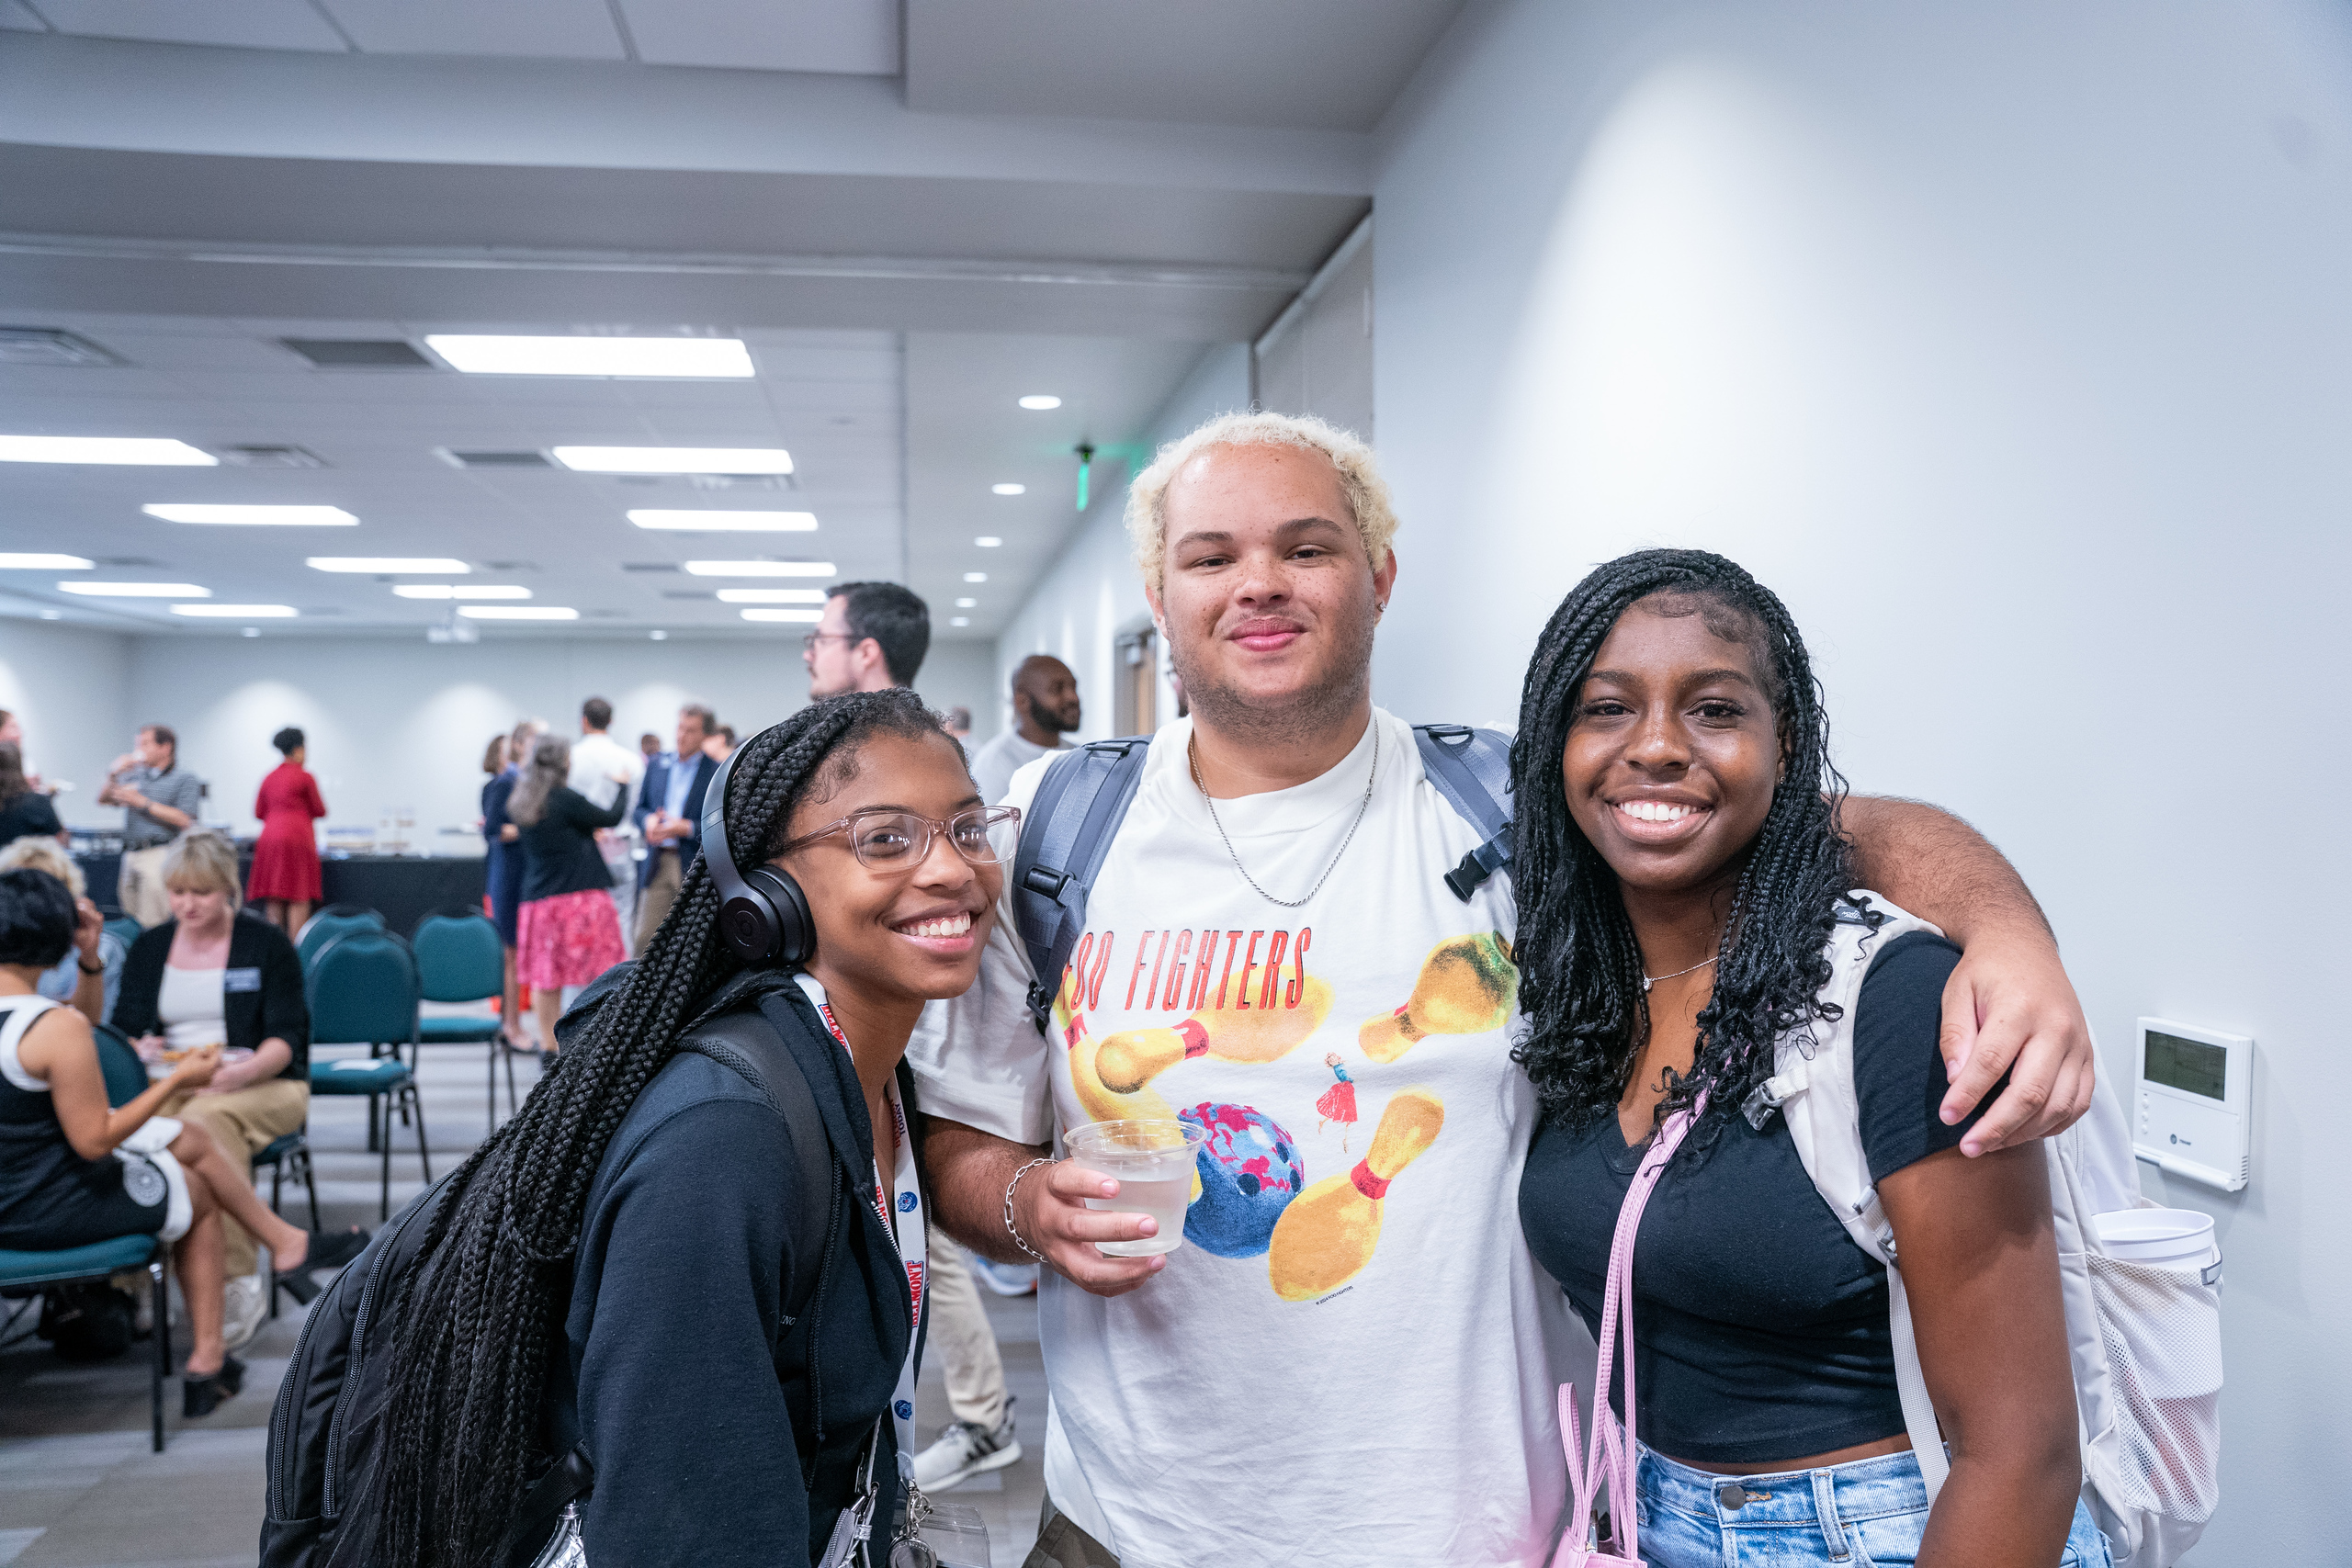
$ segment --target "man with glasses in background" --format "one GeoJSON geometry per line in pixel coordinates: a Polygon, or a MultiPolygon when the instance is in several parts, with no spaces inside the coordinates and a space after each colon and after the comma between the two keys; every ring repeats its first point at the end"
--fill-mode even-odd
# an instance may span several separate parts
{"type": "Polygon", "coordinates": [[[803,657],[810,676],[809,695],[812,702],[854,692],[910,686],[927,653],[931,631],[926,603],[901,584],[881,581],[857,581],[838,584],[830,589],[823,615],[816,629],[802,638],[803,657]]]}

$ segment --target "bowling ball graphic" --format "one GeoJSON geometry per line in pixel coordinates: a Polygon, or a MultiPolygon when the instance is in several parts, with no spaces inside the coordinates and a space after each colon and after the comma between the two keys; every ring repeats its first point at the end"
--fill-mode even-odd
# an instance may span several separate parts
{"type": "Polygon", "coordinates": [[[1223,1258],[1248,1258],[1265,1254],[1277,1220],[1307,1181],[1303,1160],[1295,1142],[1282,1126],[1253,1107],[1203,1102],[1180,1113],[1180,1119],[1207,1134],[1196,1158],[1199,1195],[1188,1207],[1184,1235],[1193,1245],[1223,1258]]]}

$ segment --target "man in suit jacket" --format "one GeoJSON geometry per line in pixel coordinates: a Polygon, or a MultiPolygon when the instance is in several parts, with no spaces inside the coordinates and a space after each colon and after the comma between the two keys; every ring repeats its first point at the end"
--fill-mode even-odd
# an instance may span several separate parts
{"type": "Polygon", "coordinates": [[[676,732],[676,750],[657,755],[648,766],[632,818],[645,838],[647,856],[639,865],[639,904],[633,952],[641,954],[669,912],[680,890],[684,872],[699,851],[699,826],[706,793],[718,765],[704,752],[704,743],[717,726],[716,716],[708,707],[692,703],[681,709],[676,732]]]}

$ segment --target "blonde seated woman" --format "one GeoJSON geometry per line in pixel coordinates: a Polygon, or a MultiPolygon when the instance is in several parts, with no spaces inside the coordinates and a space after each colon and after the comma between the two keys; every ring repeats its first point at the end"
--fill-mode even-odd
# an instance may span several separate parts
{"type": "MultiPolygon", "coordinates": [[[[240,880],[234,850],[216,834],[189,834],[172,846],[164,866],[172,919],[141,934],[127,957],[111,1021],[150,1063],[166,1062],[195,1049],[219,1049],[221,1064],[205,1084],[186,1086],[157,1107],[161,1112],[201,1128],[226,1152],[242,1185],[248,1185],[252,1157],[277,1138],[303,1128],[309,1112],[309,1021],[300,957],[283,930],[257,917],[240,915],[240,880]]],[[[257,1241],[268,1242],[275,1268],[297,1300],[307,1302],[318,1292],[309,1271],[347,1263],[365,1246],[365,1232],[352,1231],[300,1243],[270,1239],[233,1208],[224,1233],[228,1275],[226,1343],[238,1348],[255,1332],[270,1303],[269,1281],[258,1274],[257,1241]]],[[[275,1232],[280,1239],[311,1235],[279,1222],[275,1232]]]]}
{"type": "Polygon", "coordinates": [[[104,1022],[117,998],[129,944],[105,929],[102,913],[87,897],[83,870],[52,836],[32,835],[17,838],[0,849],[0,871],[25,867],[48,873],[65,885],[74,897],[78,917],[72,950],[40,978],[38,992],[52,1000],[71,1004],[93,1023],[104,1022]]]}
{"type": "Polygon", "coordinates": [[[37,980],[73,947],[76,907],[66,885],[43,871],[19,868],[0,872],[0,1248],[53,1251],[143,1233],[168,1244],[188,1312],[193,1342],[184,1366],[184,1414],[202,1417],[242,1389],[244,1366],[229,1353],[223,1338],[224,1225],[232,1215],[299,1266],[322,1240],[278,1219],[253,1194],[239,1162],[199,1125],[156,1114],[164,1105],[208,1087],[221,1068],[218,1045],[191,1049],[164,1078],[119,1109],[110,1109],[91,1025],[78,1011],[38,994],[37,980]]]}

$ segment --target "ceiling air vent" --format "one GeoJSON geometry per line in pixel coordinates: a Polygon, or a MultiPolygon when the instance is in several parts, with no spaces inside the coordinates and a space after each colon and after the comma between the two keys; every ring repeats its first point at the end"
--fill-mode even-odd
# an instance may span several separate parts
{"type": "Polygon", "coordinates": [[[662,599],[670,601],[695,601],[716,602],[716,592],[712,591],[664,591],[660,594],[662,599]]]}
{"type": "Polygon", "coordinates": [[[518,571],[536,571],[541,570],[537,562],[526,560],[486,560],[481,563],[485,570],[497,572],[518,571]]]}
{"type": "Polygon", "coordinates": [[[324,468],[326,464],[318,456],[300,446],[278,445],[235,445],[210,448],[224,464],[244,468],[309,469],[324,468]]]}
{"type": "Polygon", "coordinates": [[[676,562],[623,562],[622,567],[623,571],[634,573],[676,573],[682,570],[676,562]]]}
{"type": "Polygon", "coordinates": [[[610,619],[628,618],[630,613],[623,609],[604,608],[591,608],[582,612],[583,618],[601,619],[610,619]]]}
{"type": "Polygon", "coordinates": [[[62,330],[23,327],[0,327],[0,366],[87,367],[120,367],[128,362],[90,340],[62,330]]]}
{"type": "Polygon", "coordinates": [[[454,467],[461,468],[544,469],[554,467],[544,453],[537,450],[459,450],[444,447],[435,449],[435,455],[454,467]]]}
{"type": "Polygon", "coordinates": [[[435,364],[402,340],[323,340],[287,338],[278,341],[319,368],[432,369],[435,364]]]}

